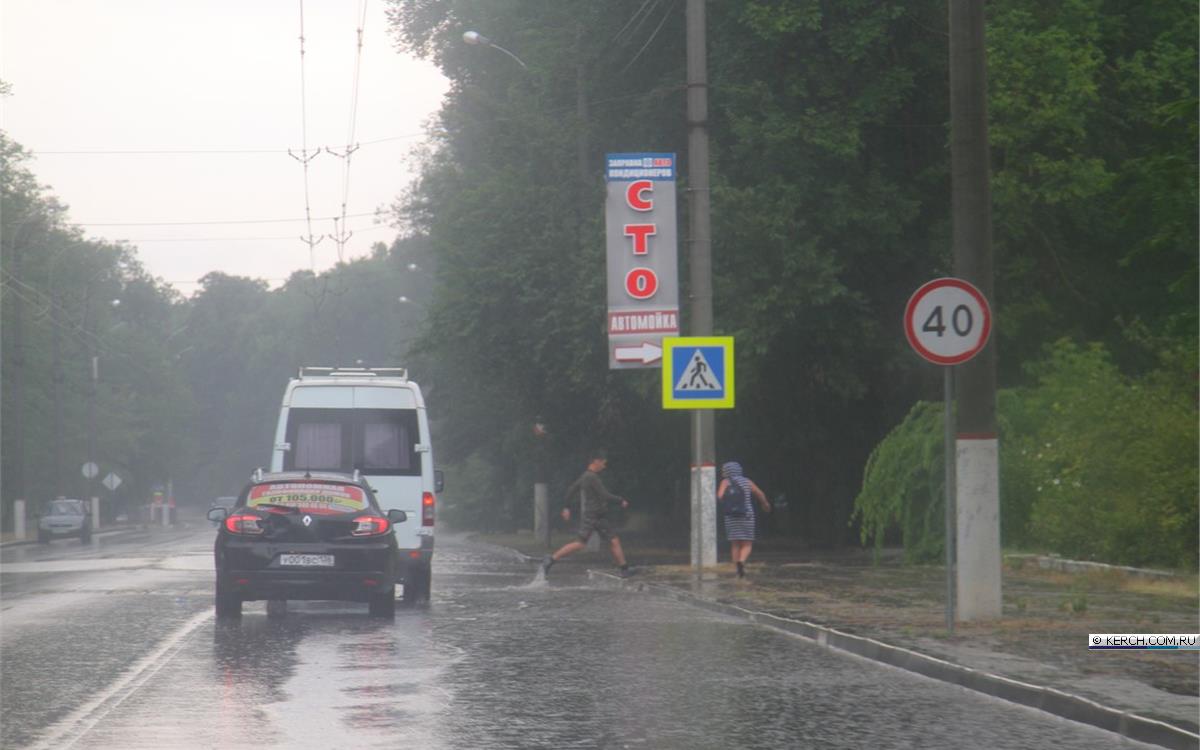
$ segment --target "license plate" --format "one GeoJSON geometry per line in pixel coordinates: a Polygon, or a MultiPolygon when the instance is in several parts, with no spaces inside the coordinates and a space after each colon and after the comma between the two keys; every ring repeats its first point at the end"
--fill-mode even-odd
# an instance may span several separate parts
{"type": "Polygon", "coordinates": [[[334,556],[326,554],[281,554],[279,558],[280,564],[286,566],[315,567],[334,567],[334,556]]]}

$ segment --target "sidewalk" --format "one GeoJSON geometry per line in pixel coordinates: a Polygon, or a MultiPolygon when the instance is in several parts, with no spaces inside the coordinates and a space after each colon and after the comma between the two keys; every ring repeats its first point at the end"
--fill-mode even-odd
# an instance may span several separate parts
{"type": "MultiPolygon", "coordinates": [[[[1088,633],[1200,633],[1200,600],[1196,575],[1169,578],[1137,576],[1118,570],[1078,573],[1043,570],[1035,558],[1016,556],[1006,559],[1003,582],[1003,616],[997,621],[957,624],[952,635],[945,630],[945,570],[939,566],[905,566],[894,552],[875,564],[869,551],[851,550],[836,553],[807,551],[786,540],[769,539],[756,543],[746,578],[738,581],[729,562],[698,578],[689,566],[687,549],[652,548],[632,535],[622,537],[629,559],[643,571],[624,585],[669,595],[774,625],[865,656],[895,663],[902,649],[931,658],[915,671],[1008,697],[1009,680],[1025,684],[1011,689],[1038,688],[1036,701],[1012,699],[1090,723],[1135,725],[1127,734],[1167,746],[1197,747],[1200,716],[1200,652],[1087,651],[1088,633]],[[973,685],[982,672],[994,689],[973,685]],[[1059,700],[1058,692],[1086,700],[1059,700]],[[876,653],[891,645],[891,656],[876,653]]],[[[529,535],[480,537],[539,559],[544,549],[529,535]]],[[[581,553],[560,564],[581,565],[605,574],[613,569],[606,553],[581,553]]]]}

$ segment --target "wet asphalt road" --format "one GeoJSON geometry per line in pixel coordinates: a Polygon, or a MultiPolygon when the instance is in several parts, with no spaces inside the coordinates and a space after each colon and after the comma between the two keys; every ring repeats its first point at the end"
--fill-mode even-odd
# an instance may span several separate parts
{"type": "Polygon", "coordinates": [[[241,621],[217,623],[211,615],[211,528],[188,532],[102,536],[85,548],[75,541],[5,549],[0,555],[0,745],[4,748],[557,748],[1074,748],[1143,747],[1108,733],[842,654],[788,636],[647,594],[607,590],[588,585],[582,564],[556,565],[548,585],[512,553],[439,539],[431,605],[398,611],[394,623],[367,618],[364,604],[292,603],[287,617],[268,620],[263,603],[248,603],[241,621]]]}

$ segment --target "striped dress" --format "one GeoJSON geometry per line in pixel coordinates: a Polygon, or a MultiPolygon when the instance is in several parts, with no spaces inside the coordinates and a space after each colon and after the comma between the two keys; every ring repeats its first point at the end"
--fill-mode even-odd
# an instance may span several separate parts
{"type": "Polygon", "coordinates": [[[739,516],[724,515],[724,519],[727,539],[731,541],[753,541],[755,537],[755,512],[749,480],[742,475],[742,468],[738,462],[727,462],[722,467],[722,473],[727,481],[737,485],[741,490],[744,498],[745,510],[745,515],[739,516]]]}

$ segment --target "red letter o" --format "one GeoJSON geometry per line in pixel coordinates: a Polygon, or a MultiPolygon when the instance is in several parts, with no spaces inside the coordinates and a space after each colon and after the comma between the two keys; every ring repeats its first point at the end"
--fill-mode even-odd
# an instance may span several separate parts
{"type": "Polygon", "coordinates": [[[656,293],[658,285],[658,278],[652,269],[644,267],[638,267],[631,270],[627,275],[625,281],[625,288],[628,295],[634,299],[643,300],[648,299],[656,293]]]}

